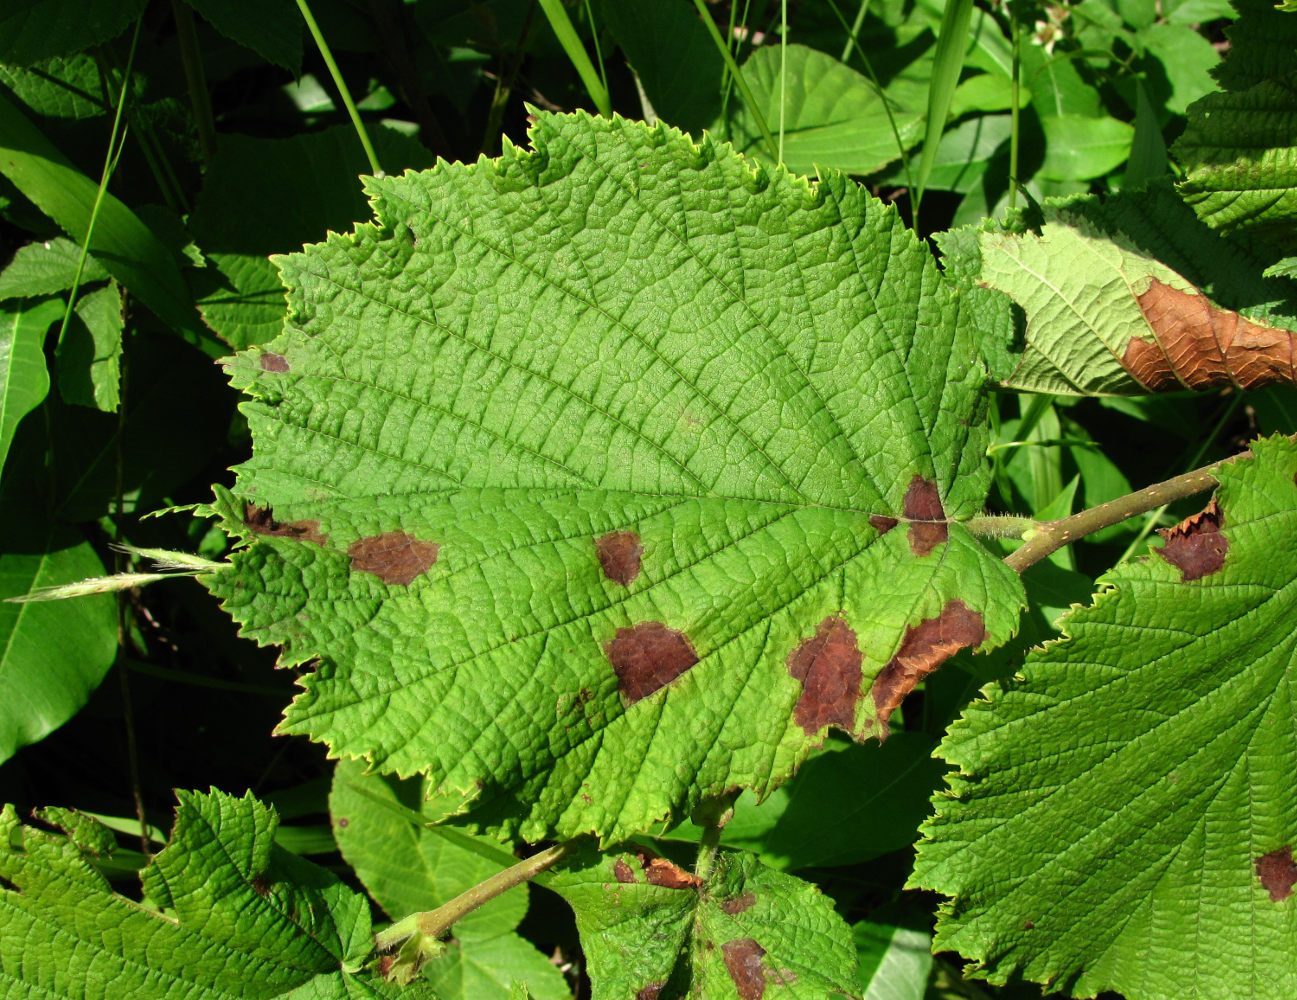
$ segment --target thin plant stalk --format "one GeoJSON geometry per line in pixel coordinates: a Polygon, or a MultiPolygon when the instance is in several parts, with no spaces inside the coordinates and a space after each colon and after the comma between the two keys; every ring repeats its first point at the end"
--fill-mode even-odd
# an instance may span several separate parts
{"type": "Polygon", "coordinates": [[[780,72],[778,147],[777,163],[784,163],[784,151],[787,79],[786,58],[788,42],[787,0],[781,0],[780,72]]]}
{"type": "Polygon", "coordinates": [[[781,163],[780,149],[767,124],[728,46],[721,36],[703,0],[693,0],[705,26],[726,63],[735,84],[739,89],[747,108],[751,112],[771,156],[781,163]]]}
{"type": "Polygon", "coordinates": [[[172,0],[172,10],[186,83],[195,122],[201,155],[204,166],[210,166],[215,147],[215,132],[214,121],[192,9],[181,0],[172,0]]]}
{"type": "Polygon", "coordinates": [[[613,116],[609,92],[599,73],[595,68],[568,15],[560,0],[539,0],[540,5],[570,62],[576,70],[600,115],[607,118],[613,116]]]}
{"type": "Polygon", "coordinates": [[[350,93],[328,45],[311,12],[307,0],[297,0],[298,7],[337,88],[367,157],[372,173],[376,176],[382,176],[383,172],[376,153],[350,93]]]}
{"type": "Polygon", "coordinates": [[[122,77],[117,103],[100,179],[84,238],[81,243],[78,259],[58,336],[58,342],[61,343],[66,332],[74,306],[88,256],[91,239],[109,180],[114,172],[125,142],[126,129],[122,124],[130,77],[143,19],[137,19],[130,46],[126,70],[122,77]]]}
{"type": "Polygon", "coordinates": [[[1009,177],[1008,210],[1013,211],[1016,205],[1019,183],[1018,171],[1019,163],[1020,117],[1021,34],[1019,21],[1014,11],[1014,6],[1011,2],[1006,8],[1010,21],[1011,43],[1011,129],[1009,159],[1009,177]]]}

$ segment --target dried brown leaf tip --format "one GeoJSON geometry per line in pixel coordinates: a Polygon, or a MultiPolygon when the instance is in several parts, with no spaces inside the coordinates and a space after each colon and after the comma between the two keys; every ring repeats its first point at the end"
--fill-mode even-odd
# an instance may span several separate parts
{"type": "Polygon", "coordinates": [[[917,556],[925,556],[938,545],[947,541],[949,536],[945,512],[935,483],[916,474],[912,479],[903,501],[903,515],[909,521],[908,538],[912,553],[917,556]]]}
{"type": "Polygon", "coordinates": [[[1153,278],[1148,290],[1136,298],[1155,339],[1154,344],[1134,337],[1128,344],[1121,363],[1136,380],[1150,391],[1218,388],[1232,385],[1247,389],[1277,382],[1297,383],[1293,332],[1249,320],[1232,311],[1219,308],[1201,294],[1177,290],[1153,278]]]}
{"type": "Polygon", "coordinates": [[[440,546],[436,543],[420,540],[400,529],[378,535],[362,538],[352,543],[347,550],[352,569],[372,573],[388,584],[408,585],[426,572],[437,560],[440,546]]]}
{"type": "Polygon", "coordinates": [[[816,735],[826,726],[835,725],[849,732],[854,730],[856,709],[861,693],[861,675],[862,655],[855,633],[839,614],[825,618],[818,626],[815,635],[802,641],[787,658],[788,674],[802,683],[803,689],[794,708],[794,719],[809,737],[816,735]]]}
{"type": "Polygon", "coordinates": [[[1214,497],[1207,508],[1170,529],[1158,529],[1166,542],[1158,552],[1166,561],[1180,570],[1182,581],[1191,581],[1213,574],[1222,568],[1228,551],[1228,539],[1220,531],[1224,517],[1214,497]]]}
{"type": "Polygon", "coordinates": [[[643,622],[631,627],[618,629],[613,640],[604,644],[605,652],[618,678],[620,691],[627,704],[633,704],[670,683],[698,662],[698,657],[691,643],[683,633],[669,628],[661,622],[643,622]]]}
{"type": "Polygon", "coordinates": [[[885,739],[889,733],[888,718],[923,678],[960,650],[978,645],[986,639],[982,614],[970,609],[960,600],[950,600],[937,617],[924,620],[908,629],[899,649],[875,680],[872,689],[880,740],[885,739]]]}
{"type": "Polygon", "coordinates": [[[260,354],[260,366],[264,371],[276,373],[285,373],[290,370],[290,366],[286,358],[280,354],[269,352],[264,352],[260,354]]]}
{"type": "Polygon", "coordinates": [[[596,554],[604,574],[606,578],[623,586],[627,586],[637,578],[640,572],[643,547],[639,534],[633,531],[617,531],[600,536],[595,540],[596,554]]]}
{"type": "Polygon", "coordinates": [[[257,534],[295,539],[323,546],[327,537],[320,532],[320,526],[318,520],[302,520],[291,522],[280,522],[275,519],[270,507],[260,507],[249,502],[245,504],[244,523],[257,534]]]}
{"type": "Polygon", "coordinates": [[[722,957],[727,970],[736,987],[739,1000],[759,1000],[763,996],[766,985],[766,978],[762,961],[767,951],[751,938],[743,938],[722,943],[722,957]]]}
{"type": "MultiPolygon", "coordinates": [[[[671,889],[697,889],[703,884],[701,879],[667,859],[660,856],[645,847],[637,850],[634,856],[644,875],[644,881],[648,884],[671,889]]],[[[620,857],[614,864],[614,876],[620,884],[638,883],[633,867],[620,857]]]]}
{"type": "Polygon", "coordinates": [[[1271,901],[1280,902],[1292,896],[1294,886],[1297,882],[1297,866],[1294,862],[1292,846],[1287,845],[1258,858],[1255,862],[1255,868],[1262,887],[1268,891],[1271,901]]]}

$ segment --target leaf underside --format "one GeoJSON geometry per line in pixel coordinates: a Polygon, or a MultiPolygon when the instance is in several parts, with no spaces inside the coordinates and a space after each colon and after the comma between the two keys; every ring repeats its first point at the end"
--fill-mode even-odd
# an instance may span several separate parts
{"type": "Polygon", "coordinates": [[[1023,598],[1019,581],[957,522],[980,511],[988,484],[983,379],[963,302],[895,214],[838,174],[817,183],[753,164],[722,145],[618,119],[538,115],[530,151],[367,182],[377,220],[279,261],[289,292],[289,322],[279,340],[228,363],[254,434],[254,455],[213,507],[228,531],[248,542],[230,571],[207,581],[250,637],[284,646],[283,663],[316,663],[281,725],[393,773],[426,773],[439,791],[473,797],[473,821],[531,838],[591,831],[616,840],[737,785],[766,792],[790,773],[831,724],[860,737],[886,732],[886,716],[921,675],[959,648],[997,645],[1012,633],[1023,598]]]}
{"type": "Polygon", "coordinates": [[[1297,841],[1297,795],[1292,778],[1297,752],[1293,683],[1297,661],[1292,563],[1274,554],[1291,552],[1297,540],[1297,446],[1285,439],[1255,442],[1255,458],[1220,467],[1218,495],[1210,509],[1168,532],[1162,549],[1107,576],[1111,589],[1064,620],[1065,638],[1029,655],[1021,681],[973,705],[944,741],[938,753],[960,769],[923,832],[913,883],[954,897],[940,915],[935,946],[978,959],[988,979],[1004,983],[1013,971],[1083,997],[1111,988],[1130,998],[1267,998],[1297,994],[1297,901],[1291,849],[1297,841]]]}

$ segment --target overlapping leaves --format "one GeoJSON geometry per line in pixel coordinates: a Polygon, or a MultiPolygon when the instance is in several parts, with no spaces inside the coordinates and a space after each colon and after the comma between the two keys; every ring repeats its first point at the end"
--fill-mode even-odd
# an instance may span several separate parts
{"type": "Polygon", "coordinates": [[[1216,503],[1170,533],[1160,551],[1105,578],[1111,589],[1063,621],[1066,638],[1030,655],[1021,682],[988,693],[952,730],[938,752],[959,769],[922,842],[913,881],[955,897],[941,912],[935,945],[980,960],[986,977],[1003,983],[1013,971],[1084,997],[1111,988],[1128,997],[1278,997],[1297,992],[1297,914],[1292,847],[1297,840],[1297,794],[1291,777],[1297,742],[1294,720],[1294,580],[1287,554],[1297,542],[1297,444],[1279,438],[1255,442],[1255,456],[1221,468],[1216,503]]]}
{"type": "Polygon", "coordinates": [[[957,522],[980,511],[987,485],[982,374],[961,300],[896,215],[839,175],[814,184],[669,129],[577,116],[538,116],[529,152],[510,147],[500,159],[367,182],[378,221],[281,261],[291,312],[283,337],[230,363],[254,436],[254,455],[215,506],[228,530],[251,543],[210,585],[251,637],[285,646],[284,662],[317,664],[282,725],[393,772],[425,772],[441,789],[472,797],[476,820],[531,837],[593,830],[614,839],[737,785],[768,791],[835,725],[860,737],[885,730],[885,717],[924,671],[961,646],[992,646],[1015,628],[1021,584],[957,522]]]}

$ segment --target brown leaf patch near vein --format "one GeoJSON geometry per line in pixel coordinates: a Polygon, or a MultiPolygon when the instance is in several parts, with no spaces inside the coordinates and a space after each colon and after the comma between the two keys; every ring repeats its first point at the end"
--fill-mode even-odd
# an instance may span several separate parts
{"type": "Polygon", "coordinates": [[[962,601],[956,599],[947,602],[937,617],[924,620],[908,629],[899,649],[875,680],[872,689],[881,742],[890,732],[888,722],[891,714],[923,678],[961,649],[978,645],[986,639],[982,614],[967,607],[962,601]]]}
{"type": "Polygon", "coordinates": [[[394,530],[379,535],[362,538],[352,543],[347,550],[352,569],[372,573],[385,583],[406,586],[427,571],[437,560],[440,547],[437,543],[420,540],[402,530],[394,530]]]}
{"type": "Polygon", "coordinates": [[[1256,859],[1255,868],[1262,887],[1268,891],[1271,901],[1280,902],[1292,896],[1294,886],[1297,882],[1297,864],[1294,864],[1292,845],[1286,845],[1256,859]]]}
{"type": "Polygon", "coordinates": [[[1132,337],[1121,360],[1123,365],[1134,378],[1150,391],[1217,388],[1232,385],[1246,390],[1277,382],[1297,384],[1297,364],[1293,332],[1244,318],[1237,313],[1213,305],[1205,296],[1173,288],[1153,278],[1148,290],[1136,298],[1155,339],[1155,344],[1132,337]]]}
{"type": "Polygon", "coordinates": [[[720,909],[728,915],[735,915],[748,909],[757,902],[755,894],[750,890],[742,893],[738,896],[723,900],[720,904],[720,909]]]}
{"type": "Polygon", "coordinates": [[[618,678],[620,692],[628,705],[633,704],[670,683],[697,663],[698,657],[691,643],[682,632],[669,628],[663,623],[650,621],[619,629],[613,639],[604,645],[605,652],[618,678]]]}
{"type": "Polygon", "coordinates": [[[724,963],[729,974],[736,987],[739,1000],[759,1000],[763,996],[766,985],[766,979],[762,965],[762,960],[767,952],[752,938],[742,938],[722,943],[722,954],[724,963]]]}
{"type": "Polygon", "coordinates": [[[787,662],[788,674],[802,683],[803,689],[794,708],[794,719],[808,736],[815,736],[827,725],[835,725],[849,732],[854,732],[856,710],[861,694],[861,674],[862,656],[856,634],[839,614],[825,618],[818,626],[815,635],[801,642],[789,655],[787,662]]]}
{"type": "Polygon", "coordinates": [[[624,530],[609,533],[601,536],[595,540],[596,554],[606,579],[626,587],[638,577],[641,567],[641,557],[644,550],[639,534],[633,531],[624,530]]]}
{"type": "Polygon", "coordinates": [[[935,483],[915,474],[903,500],[903,515],[909,521],[908,538],[912,554],[924,557],[938,545],[947,541],[949,536],[945,512],[935,483]]]}
{"type": "Polygon", "coordinates": [[[270,536],[291,538],[324,546],[327,537],[320,532],[320,526],[318,520],[303,520],[285,523],[275,520],[270,507],[259,507],[249,502],[245,504],[244,523],[252,530],[258,534],[270,536]]]}
{"type": "Polygon", "coordinates": [[[290,366],[286,358],[282,355],[270,352],[262,352],[259,359],[261,368],[265,371],[275,373],[285,373],[290,371],[290,366]]]}
{"type": "Polygon", "coordinates": [[[1224,517],[1214,497],[1206,509],[1169,529],[1158,529],[1166,543],[1158,552],[1166,561],[1180,570],[1182,582],[1193,581],[1212,574],[1222,569],[1229,547],[1227,537],[1219,532],[1224,517]]]}

